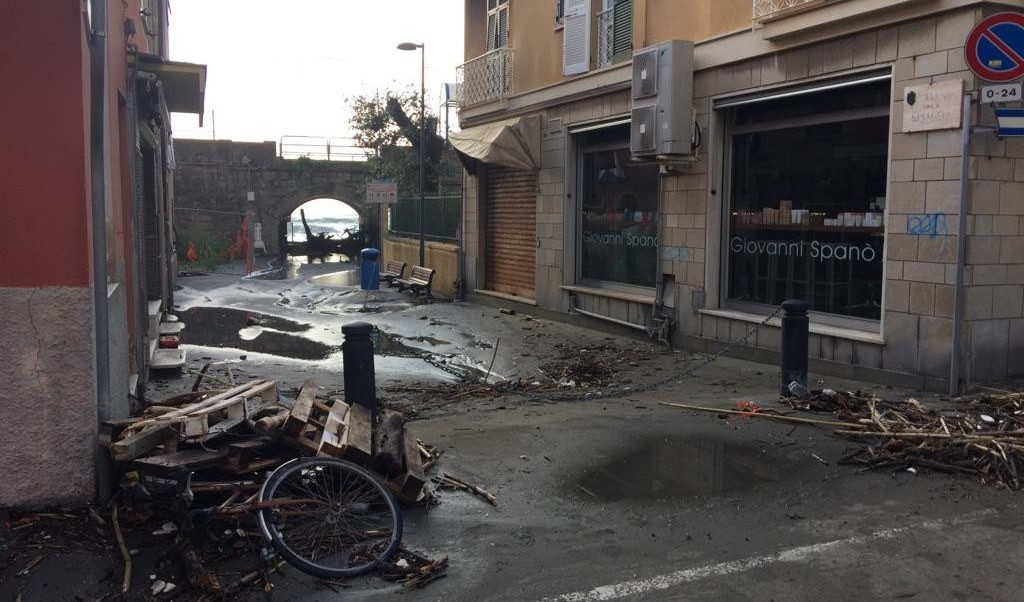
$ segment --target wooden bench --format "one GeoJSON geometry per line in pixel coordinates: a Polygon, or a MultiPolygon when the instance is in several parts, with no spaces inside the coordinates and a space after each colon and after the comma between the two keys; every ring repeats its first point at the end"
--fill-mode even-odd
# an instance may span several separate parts
{"type": "Polygon", "coordinates": [[[427,297],[431,297],[431,287],[433,278],[435,273],[435,269],[429,269],[422,266],[414,266],[409,279],[403,279],[399,278],[395,280],[399,287],[399,293],[409,288],[413,293],[414,297],[419,295],[421,292],[425,292],[427,297]]]}
{"type": "Polygon", "coordinates": [[[405,269],[407,264],[405,262],[393,261],[388,261],[385,268],[385,271],[380,273],[379,276],[380,280],[387,282],[388,286],[394,286],[395,280],[403,278],[405,269]]]}

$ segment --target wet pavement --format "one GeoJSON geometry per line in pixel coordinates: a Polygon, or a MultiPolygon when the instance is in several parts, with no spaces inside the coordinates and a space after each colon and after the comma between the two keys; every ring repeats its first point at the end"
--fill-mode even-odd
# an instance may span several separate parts
{"type": "MultiPolygon", "coordinates": [[[[414,592],[372,577],[351,579],[338,591],[287,567],[275,579],[273,599],[282,601],[375,600],[397,596],[410,601],[474,601],[741,600],[1019,600],[1024,583],[1024,519],[1019,496],[965,479],[921,472],[867,472],[836,464],[851,444],[825,429],[683,411],[659,405],[662,400],[733,410],[742,400],[773,408],[778,386],[777,368],[723,358],[690,377],[637,395],[628,388],[684,369],[701,358],[682,353],[658,352],[603,356],[614,367],[613,392],[560,403],[519,396],[463,398],[437,409],[423,407],[409,429],[419,438],[445,452],[436,467],[496,494],[496,507],[464,492],[441,491],[437,507],[405,510],[405,544],[431,557],[450,557],[449,576],[414,592]]],[[[352,271],[350,265],[297,265],[294,278],[259,280],[220,276],[182,278],[177,297],[193,368],[210,359],[231,359],[237,376],[279,378],[285,390],[311,378],[332,392],[341,388],[340,326],[356,319],[375,324],[378,383],[455,382],[455,375],[434,365],[486,367],[492,358],[500,374],[540,379],[540,368],[568,356],[567,345],[631,349],[640,342],[460,302],[414,305],[407,296],[384,291],[369,298],[349,288],[325,285],[317,277],[352,271]],[[327,358],[299,357],[314,347],[327,358]]],[[[79,563],[71,568],[56,554],[18,586],[28,592],[47,592],[46,579],[89,583],[118,581],[118,562],[79,563]]],[[[814,385],[847,390],[863,389],[894,399],[911,392],[811,375],[814,385]]],[[[192,382],[169,375],[152,394],[192,382]]],[[[240,599],[265,600],[266,593],[249,589],[240,599]]],[[[12,586],[0,584],[0,596],[11,598],[12,586]]]]}

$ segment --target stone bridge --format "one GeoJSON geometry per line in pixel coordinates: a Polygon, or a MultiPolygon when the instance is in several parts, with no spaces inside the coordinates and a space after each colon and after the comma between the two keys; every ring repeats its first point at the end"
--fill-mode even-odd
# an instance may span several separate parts
{"type": "Polygon", "coordinates": [[[302,204],[317,198],[335,199],[349,206],[359,214],[361,229],[372,234],[378,232],[379,214],[376,210],[368,211],[365,202],[365,183],[368,173],[365,161],[336,161],[301,159],[284,159],[277,156],[275,142],[245,142],[178,139],[174,141],[174,220],[181,247],[186,239],[211,241],[217,248],[225,248],[235,239],[242,219],[248,210],[254,210],[257,223],[262,224],[263,239],[269,255],[279,255],[283,246],[291,214],[302,204]],[[249,191],[254,193],[255,202],[247,201],[249,191]]]}

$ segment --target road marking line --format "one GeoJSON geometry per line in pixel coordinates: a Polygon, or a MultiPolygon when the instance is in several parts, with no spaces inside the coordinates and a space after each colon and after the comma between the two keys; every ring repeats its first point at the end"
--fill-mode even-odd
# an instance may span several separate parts
{"type": "Polygon", "coordinates": [[[590,590],[565,594],[545,599],[541,602],[599,602],[635,596],[654,591],[664,590],[690,582],[748,571],[783,562],[798,562],[819,554],[842,547],[890,539],[910,531],[933,530],[976,522],[997,512],[993,509],[986,509],[951,519],[927,521],[913,526],[899,527],[821,543],[801,546],[769,554],[681,570],[649,578],[596,587],[590,590]]]}

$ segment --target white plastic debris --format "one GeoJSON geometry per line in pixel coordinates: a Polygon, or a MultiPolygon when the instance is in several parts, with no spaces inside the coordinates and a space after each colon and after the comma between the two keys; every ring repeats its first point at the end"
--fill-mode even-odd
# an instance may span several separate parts
{"type": "Polygon", "coordinates": [[[822,390],[822,393],[828,396],[834,396],[837,394],[835,390],[829,389],[827,388],[822,390]]]}
{"type": "Polygon", "coordinates": [[[157,580],[152,583],[151,588],[152,595],[157,595],[163,592],[166,586],[166,582],[161,580],[157,580]]]}
{"type": "Polygon", "coordinates": [[[162,593],[166,594],[172,592],[176,589],[176,585],[174,583],[168,582],[164,587],[162,593]]]}
{"type": "Polygon", "coordinates": [[[408,568],[409,564],[407,560],[404,558],[398,560],[395,564],[397,567],[402,568],[408,568]]]}
{"type": "Polygon", "coordinates": [[[993,424],[997,421],[992,417],[988,415],[982,414],[981,413],[980,417],[983,421],[990,424],[993,424]]]}

